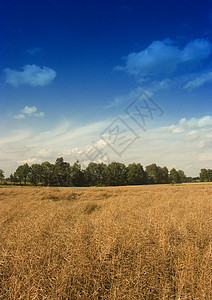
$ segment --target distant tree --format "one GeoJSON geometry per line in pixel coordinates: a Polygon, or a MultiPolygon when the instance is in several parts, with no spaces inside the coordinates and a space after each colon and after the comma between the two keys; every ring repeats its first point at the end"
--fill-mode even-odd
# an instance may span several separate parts
{"type": "Polygon", "coordinates": [[[160,183],[167,184],[169,181],[169,172],[167,167],[166,166],[161,169],[162,171],[160,178],[160,183]]]}
{"type": "Polygon", "coordinates": [[[146,175],[142,165],[139,163],[131,163],[133,164],[129,164],[127,168],[127,184],[132,185],[140,185],[145,183],[146,178],[145,174],[146,175]]]}
{"type": "MultiPolygon", "coordinates": [[[[188,182],[193,182],[194,180],[194,178],[190,177],[186,177],[185,182],[190,183],[188,182]]],[[[199,177],[198,178],[199,180],[199,177]]]]}
{"type": "MultiPolygon", "coordinates": [[[[147,184],[147,183],[154,184],[164,184],[170,182],[189,182],[198,180],[199,178],[186,177],[186,176],[183,170],[177,170],[173,167],[169,173],[167,167],[162,167],[158,166],[154,163],[146,167],[145,172],[141,163],[131,163],[126,168],[125,164],[117,162],[113,162],[108,165],[101,163],[90,163],[85,170],[82,170],[80,163],[77,160],[72,166],[61,157],[56,159],[55,164],[46,161],[41,164],[34,164],[30,167],[26,164],[19,166],[14,173],[7,179],[16,184],[17,182],[26,184],[27,181],[34,185],[40,184],[47,186],[100,186],[104,185],[119,186],[128,184],[132,185],[147,184]]],[[[200,181],[212,181],[212,170],[208,169],[201,169],[200,175],[200,181]]],[[[4,176],[3,172],[0,168],[0,182],[2,183],[4,176]]]]}
{"type": "Polygon", "coordinates": [[[176,169],[174,168],[173,167],[170,171],[170,182],[177,183],[181,182],[180,181],[180,177],[176,169]]]}
{"type": "Polygon", "coordinates": [[[89,186],[93,186],[97,185],[98,169],[98,164],[93,162],[92,162],[90,163],[89,163],[84,172],[84,176],[86,185],[89,186]]]}
{"type": "Polygon", "coordinates": [[[207,170],[208,176],[208,181],[211,182],[212,182],[212,170],[210,169],[207,170]]]}
{"type": "Polygon", "coordinates": [[[90,186],[101,185],[105,185],[106,183],[106,177],[107,169],[107,165],[103,163],[97,163],[91,162],[87,167],[84,172],[85,180],[86,185],[90,186]]]}
{"type": "Polygon", "coordinates": [[[113,162],[109,164],[107,168],[106,183],[107,185],[116,186],[126,185],[127,183],[127,170],[126,166],[123,163],[113,162]]]}
{"type": "Polygon", "coordinates": [[[42,182],[42,173],[43,169],[41,165],[39,164],[33,164],[30,168],[29,180],[32,184],[37,186],[40,183],[38,182],[42,182]]]}
{"type": "Polygon", "coordinates": [[[14,175],[16,174],[10,174],[9,179],[13,184],[16,184],[18,182],[18,178],[14,175]]]}
{"type": "Polygon", "coordinates": [[[162,172],[160,170],[156,164],[155,163],[147,166],[146,165],[146,169],[147,179],[148,183],[153,184],[160,183],[161,175],[162,172]]]}
{"type": "Polygon", "coordinates": [[[22,181],[23,181],[25,185],[26,185],[28,174],[29,176],[30,169],[29,165],[27,163],[18,167],[14,174],[14,176],[18,178],[18,180],[20,183],[21,185],[22,181]]]}
{"type": "Polygon", "coordinates": [[[168,171],[167,167],[160,168],[162,167],[158,166],[155,163],[148,166],[146,166],[147,182],[151,184],[165,184],[169,182],[169,178],[168,171]]]}
{"type": "Polygon", "coordinates": [[[54,165],[47,161],[41,164],[41,183],[46,186],[52,186],[56,184],[56,180],[54,176],[54,165]]]}
{"type": "Polygon", "coordinates": [[[83,186],[84,184],[84,172],[83,172],[80,164],[79,161],[77,161],[73,164],[74,165],[70,167],[70,184],[73,186],[83,186]]]}
{"type": "Polygon", "coordinates": [[[178,170],[177,173],[178,171],[179,182],[181,183],[186,182],[186,176],[183,170],[178,170]]]}
{"type": "Polygon", "coordinates": [[[57,158],[55,163],[54,166],[54,177],[56,181],[56,185],[61,186],[70,186],[71,176],[71,168],[69,163],[63,161],[65,160],[61,157],[62,158],[57,158]]]}
{"type": "Polygon", "coordinates": [[[4,172],[1,168],[0,170],[0,179],[2,185],[5,175],[4,177],[4,172]]]}
{"type": "MultiPolygon", "coordinates": [[[[200,178],[198,177],[192,177],[192,181],[190,182],[199,182],[200,180],[200,178]]],[[[185,182],[189,182],[188,179],[188,178],[187,176],[185,182]]]]}
{"type": "Polygon", "coordinates": [[[209,181],[208,174],[208,170],[206,169],[201,169],[200,174],[200,181],[205,182],[209,181]]]}
{"type": "Polygon", "coordinates": [[[156,164],[153,164],[146,166],[147,182],[151,184],[156,183],[158,179],[158,169],[156,164]]]}

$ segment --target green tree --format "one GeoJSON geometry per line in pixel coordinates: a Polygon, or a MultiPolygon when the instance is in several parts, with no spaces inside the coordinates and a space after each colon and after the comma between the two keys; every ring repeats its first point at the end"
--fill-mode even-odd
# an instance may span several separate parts
{"type": "Polygon", "coordinates": [[[178,173],[176,169],[174,168],[173,167],[170,171],[170,182],[175,183],[179,183],[180,182],[180,178],[178,173]]]}
{"type": "Polygon", "coordinates": [[[56,181],[56,185],[61,186],[70,186],[71,176],[71,168],[69,163],[63,161],[65,160],[61,157],[62,158],[57,158],[54,167],[54,176],[56,181]]]}
{"type": "Polygon", "coordinates": [[[107,185],[116,186],[126,185],[127,183],[127,170],[126,166],[123,163],[113,162],[109,164],[107,168],[106,183],[107,185]]]}
{"type": "Polygon", "coordinates": [[[151,184],[155,184],[160,182],[160,175],[161,175],[157,165],[155,163],[147,166],[146,166],[147,182],[151,184]]]}
{"type": "Polygon", "coordinates": [[[200,174],[200,181],[205,182],[209,181],[208,174],[208,170],[204,168],[205,169],[201,169],[200,174]]]}
{"type": "Polygon", "coordinates": [[[0,177],[1,185],[3,183],[4,177],[4,172],[1,168],[0,171],[0,177]]]}
{"type": "Polygon", "coordinates": [[[165,184],[167,184],[169,181],[169,172],[167,167],[166,166],[162,168],[161,169],[160,183],[165,184]]]}
{"type": "Polygon", "coordinates": [[[29,176],[30,168],[29,166],[26,162],[25,164],[18,167],[14,174],[14,176],[18,178],[18,180],[20,183],[21,184],[23,180],[25,185],[26,185],[28,174],[29,176]]]}
{"type": "Polygon", "coordinates": [[[208,169],[208,181],[211,182],[212,182],[212,170],[210,169],[208,169]]]}
{"type": "MultiPolygon", "coordinates": [[[[190,183],[188,182],[193,182],[193,178],[191,177],[186,177],[186,178],[185,182],[190,183]]],[[[198,178],[199,180],[199,177],[198,178]]]]}
{"type": "Polygon", "coordinates": [[[107,165],[103,163],[97,163],[91,162],[87,167],[84,172],[85,180],[86,185],[90,186],[101,185],[105,185],[106,183],[106,181],[107,165]]]}
{"type": "Polygon", "coordinates": [[[16,174],[10,174],[9,179],[14,185],[18,182],[18,178],[14,175],[16,174]]]}
{"type": "Polygon", "coordinates": [[[186,182],[186,176],[183,170],[178,170],[177,173],[178,171],[179,181],[181,183],[186,182]]]}
{"type": "Polygon", "coordinates": [[[33,164],[30,168],[29,180],[32,184],[37,186],[40,183],[38,182],[42,182],[42,173],[43,169],[41,165],[39,164],[33,164]]]}
{"type": "Polygon", "coordinates": [[[54,165],[48,162],[48,161],[41,163],[41,183],[46,186],[51,186],[55,185],[56,181],[54,175],[54,165]]]}
{"type": "Polygon", "coordinates": [[[73,166],[70,167],[70,182],[72,186],[83,186],[84,184],[84,173],[81,168],[81,166],[79,162],[80,161],[76,161],[73,165],[73,166]]]}
{"type": "Polygon", "coordinates": [[[160,168],[162,167],[155,165],[157,164],[152,164],[146,167],[147,181],[147,182],[151,184],[165,184],[169,182],[168,170],[167,167],[160,168]]]}
{"type": "Polygon", "coordinates": [[[127,183],[130,185],[139,185],[144,184],[146,179],[145,172],[142,165],[139,163],[131,163],[133,164],[129,164],[127,168],[127,183]]]}

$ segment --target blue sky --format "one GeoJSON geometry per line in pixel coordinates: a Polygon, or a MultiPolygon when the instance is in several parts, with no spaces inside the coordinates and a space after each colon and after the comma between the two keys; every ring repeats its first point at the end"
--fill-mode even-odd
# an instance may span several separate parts
{"type": "Polygon", "coordinates": [[[84,166],[90,161],[105,161],[140,162],[145,166],[154,162],[158,164],[185,170],[186,174],[196,176],[202,167],[211,168],[212,160],[211,148],[212,144],[212,107],[211,103],[212,89],[212,1],[156,1],[151,0],[135,1],[58,1],[54,0],[36,1],[19,1],[1,0],[0,5],[0,43],[0,124],[2,129],[0,133],[0,168],[4,169],[7,175],[15,170],[18,165],[25,162],[30,164],[47,160],[53,162],[58,156],[62,156],[72,164],[78,158],[84,166]],[[155,103],[163,112],[162,116],[155,110],[152,118],[146,114],[144,126],[140,126],[126,113],[126,109],[142,92],[146,93],[145,100],[156,108],[155,103]],[[107,129],[113,132],[112,125],[119,129],[124,126],[125,136],[134,141],[121,148],[116,135],[116,142],[104,131],[107,129]],[[97,149],[99,154],[92,158],[88,154],[90,149],[97,149]],[[118,117],[122,118],[121,125],[113,122],[118,117]]]}

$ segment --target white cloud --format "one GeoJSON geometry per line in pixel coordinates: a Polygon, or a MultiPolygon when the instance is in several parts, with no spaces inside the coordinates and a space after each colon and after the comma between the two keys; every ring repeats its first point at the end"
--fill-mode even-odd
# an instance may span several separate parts
{"type": "Polygon", "coordinates": [[[15,154],[19,153],[23,154],[23,153],[25,154],[31,150],[33,148],[25,145],[19,145],[21,146],[17,145],[17,146],[13,144],[7,143],[9,144],[6,144],[2,147],[0,147],[0,150],[5,153],[9,154],[10,153],[15,154]]]}
{"type": "MultiPolygon", "coordinates": [[[[140,162],[145,166],[154,162],[162,166],[166,165],[170,169],[173,164],[178,169],[183,169],[189,175],[196,176],[201,168],[209,168],[210,156],[212,144],[212,134],[211,130],[212,120],[212,116],[205,116],[200,118],[193,118],[189,119],[183,118],[176,124],[170,124],[169,126],[157,127],[147,130],[147,132],[133,128],[141,138],[134,143],[119,157],[113,150],[106,146],[104,141],[100,139],[99,134],[109,125],[112,120],[104,120],[101,122],[78,127],[67,121],[65,121],[54,128],[46,131],[36,128],[34,130],[24,129],[20,131],[7,132],[6,137],[0,138],[0,145],[1,167],[8,174],[15,171],[18,165],[22,163],[38,163],[47,160],[53,163],[57,157],[64,157],[65,160],[72,163],[78,158],[85,167],[91,160],[89,159],[92,151],[96,149],[102,154],[98,156],[93,161],[100,162],[119,161],[127,164],[134,161],[140,162]]],[[[126,137],[131,137],[129,133],[126,137]]]]}
{"type": "Polygon", "coordinates": [[[92,141],[94,136],[96,137],[108,126],[108,122],[110,122],[110,120],[104,120],[102,121],[93,123],[82,126],[75,126],[68,121],[65,121],[61,124],[57,126],[57,127],[50,130],[41,132],[35,137],[35,141],[38,141],[48,145],[47,149],[48,148],[51,147],[52,149],[55,145],[59,146],[63,146],[63,148],[69,147],[69,151],[70,149],[70,145],[74,143],[74,141],[76,141],[81,144],[84,140],[84,143],[92,141]]]}
{"type": "Polygon", "coordinates": [[[129,105],[130,103],[136,99],[137,99],[138,96],[142,94],[146,94],[147,96],[151,98],[153,96],[153,92],[151,92],[157,90],[155,89],[150,89],[149,86],[138,86],[138,87],[132,90],[127,94],[113,98],[115,99],[103,108],[107,109],[120,106],[124,104],[126,105],[127,104],[129,105]]]}
{"type": "Polygon", "coordinates": [[[38,113],[34,113],[34,116],[37,117],[44,117],[45,116],[44,112],[40,112],[38,113]]]}
{"type": "Polygon", "coordinates": [[[188,126],[190,128],[212,128],[212,116],[204,116],[204,117],[197,119],[199,118],[191,118],[191,119],[187,121],[186,120],[182,123],[188,126]]]}
{"type": "Polygon", "coordinates": [[[0,146],[7,144],[13,143],[17,143],[22,141],[23,140],[27,140],[31,135],[31,131],[27,130],[14,130],[11,132],[9,132],[3,137],[0,136],[0,146]]]}
{"type": "Polygon", "coordinates": [[[181,58],[182,62],[193,61],[200,61],[208,58],[212,51],[212,45],[208,40],[204,39],[197,39],[195,40],[190,42],[186,45],[182,51],[181,56],[181,58]]]}
{"type": "Polygon", "coordinates": [[[175,125],[171,125],[173,126],[170,126],[170,131],[171,129],[172,133],[180,133],[184,132],[184,129],[176,126],[175,125]]]}
{"type": "MultiPolygon", "coordinates": [[[[204,128],[202,129],[212,128],[212,116],[205,116],[201,118],[191,118],[190,120],[186,120],[186,118],[182,118],[177,125],[173,125],[166,127],[162,127],[161,129],[165,130],[167,129],[173,133],[182,133],[187,129],[199,129],[204,128]]],[[[197,131],[193,131],[195,130],[192,131],[188,133],[189,136],[193,135],[197,133],[197,131]]]]}
{"type": "Polygon", "coordinates": [[[30,165],[36,163],[41,163],[41,160],[35,157],[31,158],[30,158],[23,160],[17,161],[18,164],[26,164],[26,163],[30,165]]]}
{"type": "Polygon", "coordinates": [[[119,97],[115,97],[115,99],[107,105],[103,107],[106,109],[113,108],[119,106],[120,102],[120,98],[119,97]]]}
{"type": "Polygon", "coordinates": [[[202,154],[199,156],[199,160],[202,161],[212,161],[212,154],[210,153],[204,153],[206,154],[202,154]]]}
{"type": "Polygon", "coordinates": [[[27,84],[34,87],[39,86],[44,86],[49,84],[54,80],[56,76],[56,72],[52,69],[47,67],[40,68],[39,66],[33,65],[26,65],[23,67],[23,71],[18,71],[7,68],[4,70],[6,74],[6,83],[7,83],[15,87],[17,87],[20,85],[27,84]]]}
{"type": "Polygon", "coordinates": [[[208,82],[212,81],[212,72],[207,72],[209,73],[205,73],[192,80],[188,81],[184,86],[185,89],[187,89],[191,90],[199,87],[208,82]]]}
{"type": "Polygon", "coordinates": [[[19,114],[13,116],[13,118],[21,120],[19,119],[25,119],[27,117],[43,117],[45,116],[44,112],[38,112],[38,110],[36,106],[25,106],[24,109],[21,110],[19,114]]]}
{"type": "Polygon", "coordinates": [[[58,153],[58,152],[52,149],[41,149],[39,152],[38,150],[37,157],[42,158],[56,158],[57,156],[61,156],[62,154],[63,153],[58,153]]]}
{"type": "Polygon", "coordinates": [[[23,114],[16,114],[18,115],[14,115],[13,118],[15,119],[22,120],[20,119],[25,119],[25,115],[23,114]]]}
{"type": "Polygon", "coordinates": [[[181,49],[168,39],[161,41],[153,41],[147,48],[137,52],[130,53],[127,57],[125,66],[119,66],[115,68],[118,70],[124,70],[131,75],[139,75],[145,77],[159,75],[168,75],[173,73],[180,67],[182,68],[183,65],[190,66],[195,65],[199,62],[208,58],[212,51],[212,44],[208,40],[204,39],[197,39],[188,43],[185,47],[181,49]]]}
{"type": "Polygon", "coordinates": [[[85,146],[83,150],[81,150],[77,147],[68,152],[64,152],[63,154],[66,158],[66,156],[71,156],[75,161],[78,160],[81,164],[84,168],[85,167],[91,162],[100,163],[104,163],[109,164],[110,162],[110,158],[107,152],[107,146],[106,142],[101,139],[96,142],[90,143],[85,146]]]}
{"type": "Polygon", "coordinates": [[[42,48],[38,47],[31,47],[27,49],[26,52],[31,55],[33,56],[41,52],[42,50],[42,48]]]}
{"type": "Polygon", "coordinates": [[[31,116],[31,115],[37,111],[37,107],[33,106],[29,107],[31,106],[25,106],[23,110],[22,111],[23,114],[31,116]]]}

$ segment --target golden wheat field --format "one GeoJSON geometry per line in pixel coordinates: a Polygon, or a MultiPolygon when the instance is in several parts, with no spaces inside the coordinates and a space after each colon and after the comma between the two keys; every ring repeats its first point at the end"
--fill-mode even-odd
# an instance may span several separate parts
{"type": "Polygon", "coordinates": [[[211,237],[212,221],[211,214],[212,192],[212,185],[157,185],[153,186],[70,188],[26,187],[0,187],[0,299],[51,299],[157,299],[211,299],[211,237]]]}

